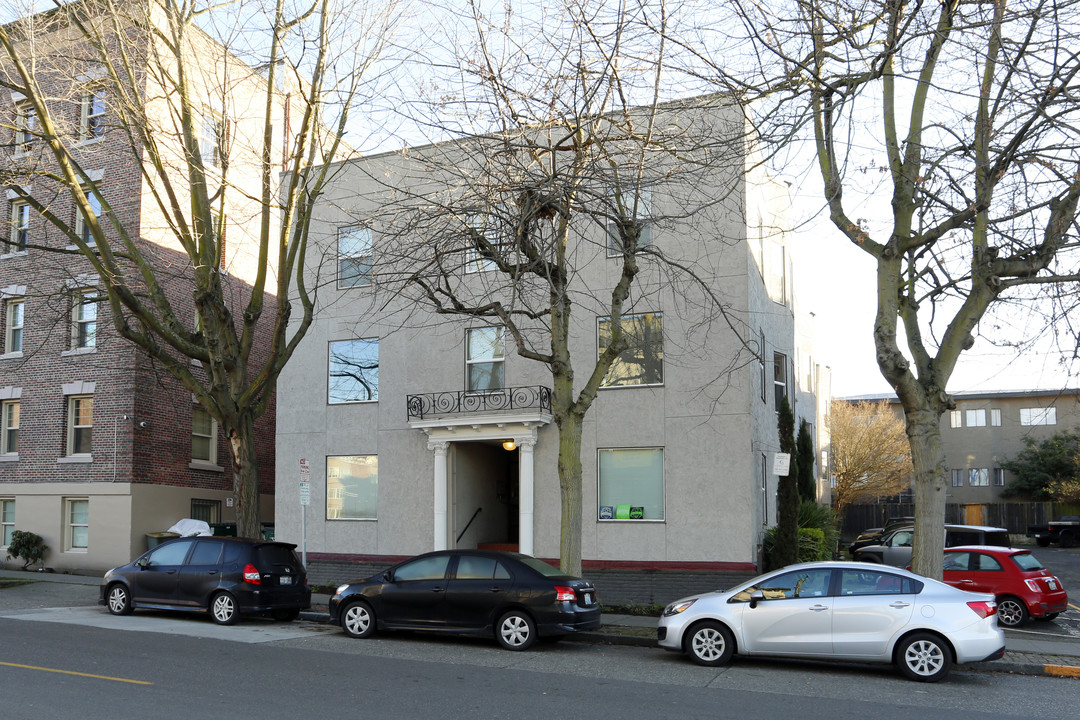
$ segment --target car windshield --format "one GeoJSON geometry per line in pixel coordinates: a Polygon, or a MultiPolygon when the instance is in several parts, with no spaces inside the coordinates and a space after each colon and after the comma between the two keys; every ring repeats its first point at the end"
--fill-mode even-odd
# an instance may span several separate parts
{"type": "Polygon", "coordinates": [[[1039,560],[1029,553],[1017,553],[1011,556],[1012,561],[1022,570],[1029,571],[1042,570],[1044,567],[1039,560]]]}
{"type": "Polygon", "coordinates": [[[523,564],[541,574],[542,576],[550,578],[561,577],[569,577],[560,569],[555,567],[541,560],[527,556],[519,556],[518,558],[523,564]]]}

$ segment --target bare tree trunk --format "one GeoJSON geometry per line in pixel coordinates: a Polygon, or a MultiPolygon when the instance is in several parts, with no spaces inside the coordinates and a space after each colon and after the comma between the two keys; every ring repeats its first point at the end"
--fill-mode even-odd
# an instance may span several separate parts
{"type": "Polygon", "coordinates": [[[242,415],[235,427],[226,428],[233,463],[234,491],[236,498],[237,532],[238,537],[261,538],[261,528],[259,497],[258,466],[255,437],[254,419],[247,415],[242,415]]]}
{"type": "Polygon", "coordinates": [[[906,413],[908,433],[915,475],[915,504],[917,509],[913,545],[912,568],[921,575],[939,580],[943,578],[944,522],[947,489],[946,478],[947,471],[940,430],[940,411],[931,409],[917,409],[906,413]]]}
{"type": "Polygon", "coordinates": [[[572,373],[554,376],[555,391],[554,396],[555,402],[564,405],[554,409],[554,418],[559,430],[558,472],[560,482],[561,500],[560,568],[568,575],[582,576],[581,530],[582,524],[582,473],[581,454],[583,417],[563,400],[572,398],[572,373]]]}

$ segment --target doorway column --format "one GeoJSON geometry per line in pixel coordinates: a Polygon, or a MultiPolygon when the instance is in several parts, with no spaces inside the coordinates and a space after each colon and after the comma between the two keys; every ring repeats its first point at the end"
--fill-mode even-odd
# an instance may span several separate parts
{"type": "Polygon", "coordinates": [[[443,550],[448,549],[447,537],[448,533],[447,516],[447,489],[448,485],[447,470],[447,452],[449,443],[444,441],[430,441],[426,447],[434,452],[434,468],[433,487],[434,511],[433,550],[443,550]]]}
{"type": "Polygon", "coordinates": [[[519,448],[519,551],[523,554],[534,555],[534,448],[536,440],[534,436],[516,440],[519,448]]]}

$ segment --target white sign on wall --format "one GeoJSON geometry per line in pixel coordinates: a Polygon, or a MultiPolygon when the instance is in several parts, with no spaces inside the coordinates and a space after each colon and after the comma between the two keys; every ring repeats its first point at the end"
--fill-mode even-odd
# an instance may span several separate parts
{"type": "Polygon", "coordinates": [[[773,474],[778,476],[785,477],[789,474],[790,466],[790,453],[775,453],[774,455],[773,474]]]}

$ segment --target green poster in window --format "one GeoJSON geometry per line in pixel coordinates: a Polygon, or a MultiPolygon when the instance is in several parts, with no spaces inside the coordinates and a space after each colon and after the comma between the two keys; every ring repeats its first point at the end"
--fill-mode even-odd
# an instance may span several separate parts
{"type": "Polygon", "coordinates": [[[629,519],[644,519],[644,508],[640,506],[631,506],[629,512],[629,519]]]}
{"type": "Polygon", "coordinates": [[[630,505],[617,505],[616,510],[616,519],[630,519],[630,505]]]}

